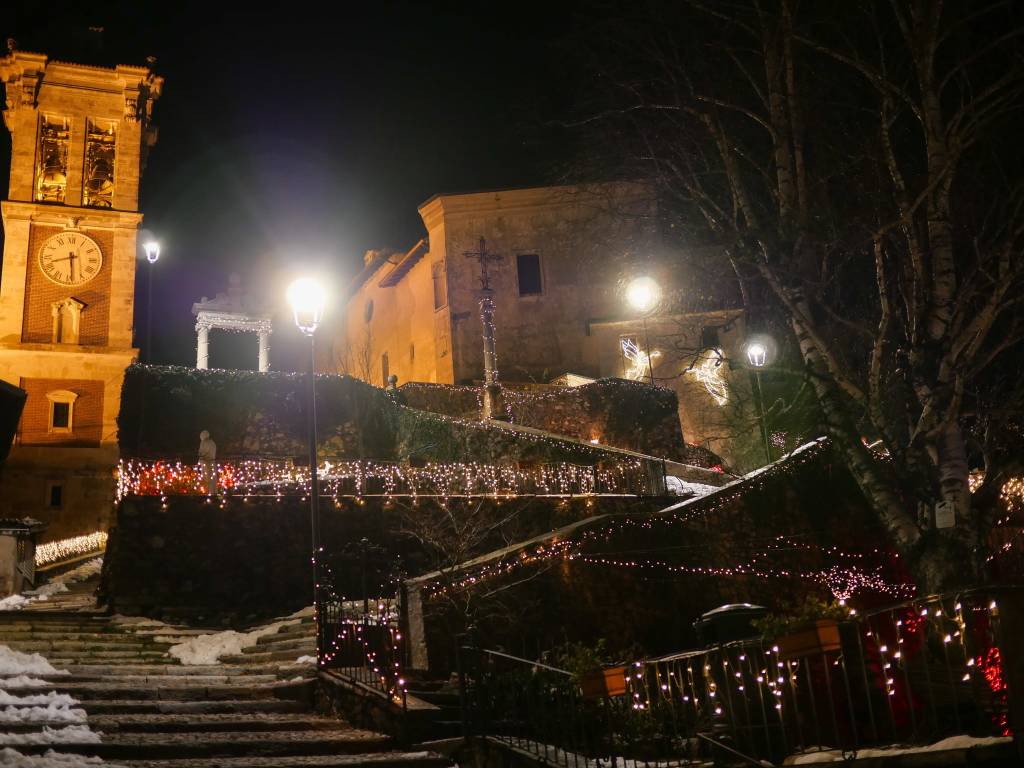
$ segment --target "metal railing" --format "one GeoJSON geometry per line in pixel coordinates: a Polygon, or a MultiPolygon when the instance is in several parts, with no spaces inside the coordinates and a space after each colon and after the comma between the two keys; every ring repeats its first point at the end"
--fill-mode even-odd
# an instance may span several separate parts
{"type": "Polygon", "coordinates": [[[714,759],[754,764],[764,760],[777,763],[795,753],[831,751],[848,756],[868,747],[930,743],[959,734],[983,737],[1008,735],[1008,688],[1001,664],[998,590],[978,590],[901,603],[839,624],[831,623],[775,642],[745,641],[644,660],[605,670],[596,680],[577,679],[564,670],[469,645],[460,646],[459,666],[467,735],[488,736],[565,768],[630,761],[661,766],[695,764],[714,759]]]}
{"type": "Polygon", "coordinates": [[[406,683],[402,673],[401,633],[398,624],[394,601],[374,601],[371,613],[362,611],[363,600],[353,601],[323,601],[317,608],[318,647],[320,654],[318,665],[320,669],[330,670],[377,691],[405,709],[406,703],[406,683]]]}

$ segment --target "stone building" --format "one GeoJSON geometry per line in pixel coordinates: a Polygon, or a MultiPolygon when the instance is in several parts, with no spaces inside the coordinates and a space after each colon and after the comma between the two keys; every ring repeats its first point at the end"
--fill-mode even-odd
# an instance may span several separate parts
{"type": "Polygon", "coordinates": [[[480,244],[497,259],[486,262],[495,308],[496,361],[499,383],[581,384],[597,378],[617,377],[655,382],[677,391],[684,438],[730,459],[736,454],[736,403],[749,404],[749,383],[724,361],[735,358],[743,341],[743,318],[738,310],[682,312],[668,299],[644,321],[625,301],[625,286],[638,274],[651,274],[661,283],[665,297],[686,294],[687,286],[661,254],[654,199],[648,187],[631,183],[552,187],[435,196],[419,207],[427,235],[405,253],[368,251],[362,271],[354,279],[333,351],[333,369],[383,386],[392,373],[403,383],[471,384],[482,380],[484,367],[480,302],[480,244]]]}
{"type": "Polygon", "coordinates": [[[160,94],[162,80],[144,66],[105,68],[51,61],[43,54],[14,51],[0,60],[0,79],[5,87],[4,120],[13,140],[8,200],[2,202],[4,245],[0,291],[0,378],[29,393],[12,450],[0,482],[0,516],[29,514],[49,523],[48,538],[61,538],[102,529],[110,510],[117,453],[117,418],[124,369],[138,356],[132,340],[137,233],[143,217],[138,210],[139,183],[146,152],[157,136],[150,124],[151,107],[160,94]]]}

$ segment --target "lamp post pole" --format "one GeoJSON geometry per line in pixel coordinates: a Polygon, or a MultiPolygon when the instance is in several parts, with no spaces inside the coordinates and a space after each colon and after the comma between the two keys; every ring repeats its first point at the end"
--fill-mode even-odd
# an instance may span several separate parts
{"type": "Polygon", "coordinates": [[[746,345],[746,354],[748,362],[754,371],[755,385],[760,425],[767,462],[771,464],[772,458],[766,421],[766,413],[764,407],[761,380],[761,370],[769,361],[769,341],[753,340],[746,345]]]}
{"type": "Polygon", "coordinates": [[[772,459],[766,422],[766,415],[763,402],[760,368],[755,368],[755,383],[757,394],[761,429],[767,462],[771,463],[772,459]]]}
{"type": "Polygon", "coordinates": [[[146,338],[145,359],[147,363],[152,363],[152,317],[153,295],[153,272],[160,255],[160,245],[156,240],[148,239],[142,244],[148,264],[147,277],[147,303],[146,338]]]}
{"type": "Polygon", "coordinates": [[[662,293],[660,285],[650,277],[642,276],[633,279],[626,287],[625,295],[627,301],[637,312],[641,314],[650,383],[654,386],[652,353],[649,336],[647,320],[648,315],[656,308],[661,298],[662,293]]]}
{"type": "MultiPolygon", "coordinates": [[[[320,554],[319,531],[319,493],[317,447],[316,402],[315,384],[316,370],[315,347],[315,335],[312,331],[309,335],[310,345],[310,369],[308,377],[307,398],[309,449],[311,536],[313,576],[314,586],[313,594],[314,600],[314,614],[319,617],[320,606],[319,601],[319,562],[320,554]]],[[[317,636],[317,663],[319,667],[321,656],[321,634],[318,627],[317,636]]]]}
{"type": "Polygon", "coordinates": [[[648,331],[647,320],[647,316],[646,313],[643,317],[643,330],[645,338],[645,347],[648,365],[650,383],[653,387],[655,384],[655,380],[653,374],[653,363],[651,355],[651,349],[648,331]]]}
{"type": "Polygon", "coordinates": [[[316,378],[315,333],[321,320],[325,301],[325,296],[322,286],[314,280],[307,278],[299,278],[288,287],[288,300],[292,309],[296,325],[302,334],[309,337],[310,347],[310,366],[307,384],[307,400],[310,482],[311,560],[313,575],[313,604],[316,629],[317,667],[322,666],[324,649],[323,626],[320,599],[320,569],[319,564],[321,552],[319,522],[319,489],[317,449],[316,398],[315,386],[316,378]]]}

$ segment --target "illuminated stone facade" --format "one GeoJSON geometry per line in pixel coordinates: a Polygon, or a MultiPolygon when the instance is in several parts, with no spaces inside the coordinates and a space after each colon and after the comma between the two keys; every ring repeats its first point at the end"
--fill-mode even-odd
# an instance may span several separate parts
{"type": "MultiPolygon", "coordinates": [[[[483,351],[479,296],[479,260],[467,256],[484,237],[487,251],[502,257],[488,267],[494,294],[498,381],[546,383],[572,373],[569,385],[607,376],[648,380],[647,362],[623,355],[623,340],[634,341],[643,356],[649,336],[656,382],[677,391],[684,438],[732,459],[736,434],[734,405],[741,399],[749,403],[749,383],[730,372],[728,364],[708,367],[704,380],[686,372],[695,356],[704,348],[722,349],[725,356],[735,357],[743,341],[743,317],[737,310],[651,316],[644,334],[642,321],[624,305],[624,288],[629,279],[658,261],[650,257],[660,252],[653,197],[644,185],[619,183],[434,196],[419,208],[428,235],[406,253],[368,252],[362,272],[354,280],[343,323],[335,339],[333,369],[383,386],[390,373],[405,381],[466,385],[483,379],[483,351]],[[719,373],[726,389],[726,402],[717,387],[719,373]]],[[[664,269],[654,274],[667,293],[685,294],[687,289],[678,275],[664,269]]]]}
{"type": "Polygon", "coordinates": [[[49,523],[46,538],[62,538],[103,528],[109,514],[117,452],[117,416],[124,370],[138,354],[132,346],[136,241],[143,214],[138,212],[138,190],[145,154],[157,136],[149,121],[153,102],[159,97],[162,81],[145,67],[123,66],[104,68],[50,61],[45,55],[16,51],[0,60],[0,78],[5,88],[4,121],[13,141],[9,196],[1,205],[4,231],[3,271],[0,281],[0,379],[26,389],[28,397],[13,449],[0,479],[0,516],[31,515],[49,523]]]}

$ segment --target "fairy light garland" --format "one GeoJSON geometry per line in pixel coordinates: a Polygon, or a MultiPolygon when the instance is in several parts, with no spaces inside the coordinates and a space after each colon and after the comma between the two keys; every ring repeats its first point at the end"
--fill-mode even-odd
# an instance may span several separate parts
{"type": "MultiPolygon", "coordinates": [[[[560,463],[521,467],[476,462],[428,463],[421,467],[394,463],[366,461],[324,462],[317,469],[323,495],[332,497],[375,495],[390,496],[487,497],[506,499],[522,495],[546,495],[557,496],[602,494],[643,495],[648,483],[641,460],[628,459],[592,466],[560,463]]],[[[310,475],[308,467],[297,467],[290,462],[252,459],[217,463],[217,489],[219,494],[234,496],[272,496],[278,499],[297,494],[309,495],[310,475]]],[[[202,465],[177,462],[122,460],[118,467],[116,495],[118,500],[131,496],[207,495],[211,494],[205,483],[202,465]]]]}
{"type": "MultiPolygon", "coordinates": [[[[661,705],[669,708],[673,716],[724,724],[748,708],[766,707],[775,709],[781,717],[787,705],[786,687],[792,696],[803,676],[812,684],[812,656],[782,660],[779,645],[761,640],[727,644],[713,649],[688,652],[665,658],[631,662],[625,669],[626,699],[631,709],[657,716],[654,710],[661,705]]],[[[996,601],[978,596],[975,604],[965,605],[966,601],[947,597],[920,602],[913,601],[854,619],[855,610],[850,609],[851,619],[863,639],[865,651],[878,660],[872,675],[889,700],[899,697],[911,704],[919,694],[904,688],[912,653],[933,653],[937,644],[950,670],[962,670],[962,683],[969,686],[982,685],[991,693],[994,706],[990,714],[994,734],[1008,737],[1008,686],[994,627],[999,615],[996,601]],[[978,626],[989,628],[987,635],[976,640],[983,645],[974,656],[967,650],[965,611],[982,618],[978,626]]],[[[844,663],[842,652],[825,662],[834,668],[844,663]]]]}
{"type": "Polygon", "coordinates": [[[42,566],[52,563],[71,558],[77,555],[95,552],[105,549],[109,535],[101,530],[92,533],[45,543],[36,546],[34,560],[36,567],[42,566]]]}

